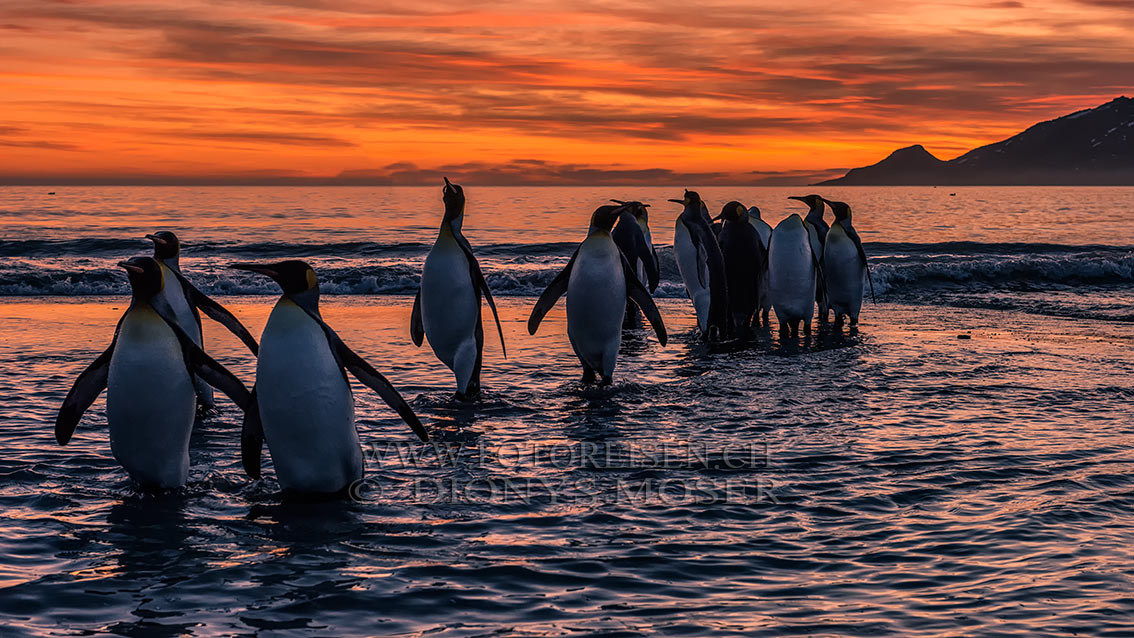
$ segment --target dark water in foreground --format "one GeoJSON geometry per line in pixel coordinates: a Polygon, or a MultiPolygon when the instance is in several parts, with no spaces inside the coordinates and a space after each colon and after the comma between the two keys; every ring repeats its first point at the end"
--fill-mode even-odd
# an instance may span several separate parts
{"type": "MultiPolygon", "coordinates": [[[[452,378],[426,349],[413,349],[407,336],[408,297],[327,297],[324,314],[345,339],[389,376],[429,424],[443,457],[411,443],[406,428],[369,392],[356,393],[361,439],[375,453],[358,503],[283,504],[272,479],[250,482],[239,469],[239,411],[228,403],[194,433],[190,487],[161,497],[136,493],[110,455],[102,399],[95,403],[67,448],[55,445],[49,424],[75,374],[106,345],[123,305],[122,298],[20,298],[0,302],[0,390],[7,399],[0,408],[0,613],[4,635],[247,636],[727,635],[1134,636],[1134,518],[1134,323],[889,302],[865,307],[860,333],[786,344],[766,335],[750,347],[709,348],[691,341],[688,301],[664,298],[660,306],[674,337],[666,349],[641,334],[625,343],[612,390],[581,390],[560,304],[534,338],[523,329],[531,298],[501,298],[509,361],[489,336],[485,398],[471,409],[449,402],[452,378]]],[[[215,355],[248,381],[254,364],[234,339],[205,325],[215,355]]],[[[271,305],[266,297],[223,300],[258,334],[271,305]]]]}

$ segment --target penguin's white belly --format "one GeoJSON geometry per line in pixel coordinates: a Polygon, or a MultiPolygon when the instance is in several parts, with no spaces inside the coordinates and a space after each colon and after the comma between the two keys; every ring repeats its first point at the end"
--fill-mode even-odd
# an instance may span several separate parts
{"type": "Polygon", "coordinates": [[[202,345],[201,329],[193,312],[191,305],[185,295],[184,289],[172,270],[163,264],[161,264],[164,280],[163,290],[159,294],[168,304],[178,325],[198,346],[202,345]]]}
{"type": "Polygon", "coordinates": [[[707,330],[708,314],[711,297],[710,290],[707,284],[709,280],[707,264],[703,263],[693,242],[687,227],[679,218],[675,226],[674,252],[677,265],[688,295],[693,303],[701,331],[707,330]],[[703,280],[707,285],[701,285],[703,280]]]}
{"type": "Polygon", "coordinates": [[[816,282],[816,273],[807,232],[803,225],[794,227],[778,228],[770,237],[769,256],[769,289],[772,305],[779,321],[811,320],[814,309],[816,282]]]}
{"type": "Polygon", "coordinates": [[[280,486],[283,490],[313,493],[338,491],[363,476],[363,460],[354,420],[353,397],[321,327],[301,308],[285,298],[277,303],[263,332],[257,365],[256,388],[258,405],[265,437],[280,486]]]}
{"type": "Polygon", "coordinates": [[[188,448],[195,414],[195,391],[185,363],[179,341],[171,328],[150,308],[129,309],[121,326],[109,366],[107,398],[107,415],[112,453],[135,481],[147,486],[169,488],[183,486],[187,480],[189,463],[188,448]]]}
{"type": "Polygon", "coordinates": [[[824,271],[826,276],[829,305],[836,315],[845,314],[857,320],[862,304],[865,268],[859,256],[857,247],[852,239],[842,232],[833,231],[828,233],[824,251],[824,271]]]}
{"type": "Polygon", "coordinates": [[[582,243],[568,281],[566,307],[568,336],[577,355],[592,368],[608,377],[612,373],[621,337],[621,330],[626,303],[626,283],[619,250],[609,236],[593,235],[582,243]]]}
{"type": "Polygon", "coordinates": [[[478,319],[478,305],[467,258],[458,245],[451,241],[447,246],[439,240],[426,258],[421,281],[421,308],[424,331],[434,353],[445,365],[452,369],[458,350],[463,346],[475,348],[475,331],[478,319]]]}

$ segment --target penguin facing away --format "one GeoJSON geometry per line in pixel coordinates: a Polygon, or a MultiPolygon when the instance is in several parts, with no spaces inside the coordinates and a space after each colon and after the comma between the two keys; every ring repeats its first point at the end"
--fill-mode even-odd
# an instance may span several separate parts
{"type": "Polygon", "coordinates": [[[868,262],[861,240],[852,223],[850,206],[843,202],[827,201],[835,216],[835,223],[831,225],[824,248],[824,269],[830,306],[835,316],[835,327],[842,327],[845,318],[849,317],[851,326],[857,326],[862,302],[864,278],[870,282],[873,297],[873,285],[869,278],[868,262]]]}
{"type": "Polygon", "coordinates": [[[717,340],[728,336],[727,304],[728,300],[727,281],[723,257],[704,204],[697,192],[686,190],[683,199],[668,200],[685,206],[675,222],[674,252],[679,271],[688,294],[694,306],[702,336],[705,340],[717,340]]]}
{"type": "MultiPolygon", "coordinates": [[[[768,286],[768,269],[767,258],[761,267],[760,282],[760,291],[758,295],[758,310],[763,326],[770,326],[769,313],[772,307],[768,286]]],[[[761,212],[758,207],[753,206],[748,209],[748,220],[760,236],[766,255],[769,245],[772,228],[766,221],[762,220],[761,212]]]]}
{"type": "MultiPolygon", "coordinates": [[[[241,322],[225,308],[203,293],[189,282],[181,272],[179,266],[180,244],[176,235],[169,231],[160,231],[144,236],[154,243],[154,258],[160,266],[167,285],[160,294],[164,297],[179,325],[199,347],[204,348],[200,315],[201,312],[226,328],[244,343],[255,356],[259,350],[255,339],[241,322]]],[[[194,379],[197,391],[199,410],[210,411],[214,405],[211,387],[201,379],[194,379]]]]}
{"type": "Polygon", "coordinates": [[[456,394],[459,399],[470,399],[479,393],[484,341],[481,307],[482,294],[493,314],[503,353],[507,357],[501,326],[491,293],[470,244],[462,233],[465,205],[463,189],[446,179],[442,194],[445,210],[437,238],[425,261],[418,291],[414,301],[410,324],[411,339],[419,347],[426,336],[434,353],[455,374],[457,386],[456,394]]]}
{"type": "Polygon", "coordinates": [[[798,337],[800,321],[804,323],[805,332],[809,334],[815,305],[815,290],[818,270],[818,256],[813,251],[810,232],[806,223],[798,214],[793,214],[783,220],[775,227],[771,236],[768,254],[769,272],[769,291],[780,328],[781,337],[798,337]]]}
{"type": "Polygon", "coordinates": [[[259,479],[262,445],[266,440],[280,486],[285,493],[312,494],[333,494],[341,491],[363,476],[363,458],[354,419],[354,402],[346,371],[379,395],[405,421],[423,442],[429,438],[417,416],[388,380],[348,347],[322,318],[319,309],[319,287],[315,272],[303,261],[291,260],[270,264],[236,263],[230,267],[267,275],[281,286],[283,293],[273,309],[261,337],[261,346],[252,398],[243,423],[241,439],[243,467],[250,477],[259,479]]]}
{"type": "MultiPolygon", "coordinates": [[[[652,235],[648,218],[648,205],[637,201],[623,202],[612,200],[617,204],[625,204],[631,207],[632,212],[643,234],[654,265],[653,269],[660,274],[660,264],[655,247],[652,241],[652,235]]],[[[649,266],[640,263],[638,273],[640,283],[647,283],[651,281],[647,270],[649,266]]],[[[648,288],[652,295],[655,291],[659,282],[655,280],[653,283],[649,283],[648,288]]]]}
{"type": "Polygon", "coordinates": [[[621,340],[621,329],[627,298],[632,299],[643,312],[663,346],[667,343],[667,335],[660,313],[646,288],[639,281],[631,265],[612,239],[611,230],[619,216],[621,207],[601,206],[593,213],[587,238],[582,242],[565,267],[554,279],[536,302],[528,321],[529,334],[535,334],[543,318],[561,296],[567,295],[567,333],[572,346],[583,367],[583,383],[593,383],[597,374],[601,375],[600,385],[612,384],[613,373],[621,340]]]}
{"type": "MultiPolygon", "coordinates": [[[[612,233],[614,241],[631,265],[640,282],[646,285],[651,292],[658,287],[659,277],[657,257],[642,228],[635,213],[636,209],[644,211],[647,205],[637,201],[627,202],[613,200],[621,210],[612,233]]],[[[637,306],[633,301],[628,299],[623,327],[636,328],[641,326],[641,316],[637,306]]]]}
{"type": "Polygon", "coordinates": [[[165,286],[178,286],[177,280],[166,279],[158,262],[151,257],[136,257],[117,264],[127,271],[132,290],[131,303],[119,321],[110,346],[78,376],[62,405],[55,422],[55,435],[59,444],[67,445],[83,415],[103,389],[107,390],[107,418],[112,453],[134,481],[146,488],[174,488],[183,486],[187,480],[189,464],[188,447],[194,420],[196,394],[193,379],[197,377],[221,390],[243,410],[250,404],[250,393],[235,376],[205,353],[180,326],[161,293],[165,286]]]}
{"type": "MultiPolygon", "coordinates": [[[[808,228],[813,252],[819,260],[820,268],[822,267],[823,248],[829,228],[827,222],[823,219],[825,211],[825,201],[820,195],[812,194],[801,197],[788,197],[808,204],[809,210],[804,220],[808,228]]],[[[822,277],[821,273],[817,273],[816,294],[820,322],[824,323],[828,322],[828,304],[826,298],[825,281],[822,277]]]]}
{"type": "Polygon", "coordinates": [[[728,313],[733,335],[745,334],[750,330],[761,292],[761,276],[766,267],[767,260],[764,245],[758,233],[748,221],[747,210],[740,202],[732,201],[724,206],[718,218],[724,221],[718,238],[725,264],[728,292],[728,313]]]}

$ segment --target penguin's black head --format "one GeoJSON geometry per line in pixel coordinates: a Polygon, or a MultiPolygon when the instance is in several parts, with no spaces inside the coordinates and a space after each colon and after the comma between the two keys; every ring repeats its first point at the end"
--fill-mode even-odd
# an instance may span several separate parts
{"type": "Polygon", "coordinates": [[[143,299],[149,299],[161,292],[164,283],[161,269],[157,261],[151,257],[135,257],[118,262],[118,266],[124,268],[127,272],[130,284],[135,297],[143,299]]]}
{"type": "Polygon", "coordinates": [[[723,207],[718,219],[722,219],[726,221],[734,221],[742,218],[748,212],[744,205],[737,201],[730,201],[723,207]]]}
{"type": "Polygon", "coordinates": [[[686,188],[683,199],[670,199],[669,201],[693,207],[695,209],[700,208],[702,201],[699,195],[696,191],[691,191],[686,188]]]}
{"type": "Polygon", "coordinates": [[[625,201],[613,199],[611,201],[623,207],[628,208],[630,212],[634,215],[635,219],[643,221],[648,223],[648,209],[649,205],[638,201],[625,201]]]}
{"type": "Polygon", "coordinates": [[[804,196],[790,196],[788,199],[798,200],[807,204],[811,209],[815,209],[817,207],[822,208],[824,199],[816,193],[804,196]]]}
{"type": "Polygon", "coordinates": [[[835,220],[851,219],[851,210],[848,204],[844,202],[827,200],[822,200],[829,206],[830,206],[834,214],[835,220]]]}
{"type": "Polygon", "coordinates": [[[145,236],[154,243],[154,257],[157,259],[172,259],[179,256],[180,248],[178,237],[173,232],[167,231],[159,231],[145,236]]]}
{"type": "Polygon", "coordinates": [[[238,263],[230,264],[231,268],[253,272],[269,276],[279,284],[285,294],[294,295],[318,289],[318,280],[314,271],[306,262],[299,260],[289,260],[270,264],[238,263]]]}
{"type": "Polygon", "coordinates": [[[619,206],[605,205],[598,208],[593,212],[590,224],[592,229],[598,229],[610,231],[613,227],[624,207],[619,206]]]}
{"type": "Polygon", "coordinates": [[[465,207],[465,198],[462,187],[451,183],[447,178],[444,178],[445,185],[443,188],[443,200],[445,207],[445,218],[450,220],[462,215],[465,207]]]}

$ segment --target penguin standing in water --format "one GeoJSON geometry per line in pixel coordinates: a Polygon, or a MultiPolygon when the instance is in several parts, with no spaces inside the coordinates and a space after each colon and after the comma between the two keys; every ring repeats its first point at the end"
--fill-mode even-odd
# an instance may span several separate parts
{"type": "Polygon", "coordinates": [[[724,206],[718,218],[724,221],[718,238],[724,261],[727,279],[728,294],[728,314],[733,335],[746,334],[750,329],[761,291],[761,273],[766,267],[766,256],[764,246],[757,231],[752,227],[747,218],[747,210],[740,202],[732,201],[724,206]]]}
{"type": "Polygon", "coordinates": [[[674,199],[668,200],[685,206],[675,224],[674,252],[679,271],[688,294],[693,303],[703,339],[717,340],[728,336],[728,294],[724,260],[704,204],[697,192],[686,190],[683,200],[674,199]]]}
{"type": "Polygon", "coordinates": [[[251,478],[259,479],[262,444],[266,440],[280,486],[285,493],[313,495],[339,493],[363,476],[363,457],[354,420],[354,402],[346,371],[377,393],[405,421],[423,442],[429,437],[415,413],[385,377],[348,347],[322,319],[319,308],[319,287],[315,272],[303,261],[291,260],[272,264],[237,263],[230,267],[267,275],[281,286],[283,293],[271,313],[263,332],[252,396],[243,424],[241,440],[243,466],[251,478]]]}
{"type": "MultiPolygon", "coordinates": [[[[766,257],[760,268],[760,287],[757,306],[759,314],[758,318],[764,326],[770,326],[769,313],[772,307],[768,279],[768,263],[766,257]]],[[[748,207],[747,213],[748,221],[758,233],[766,256],[772,231],[772,227],[762,219],[761,212],[757,206],[748,207]]]]}
{"type": "Polygon", "coordinates": [[[816,284],[819,272],[818,255],[813,251],[812,237],[807,223],[797,214],[792,214],[777,225],[771,234],[768,253],[769,271],[769,291],[780,328],[781,337],[797,337],[799,333],[799,323],[803,321],[806,333],[810,334],[812,317],[814,312],[816,284]]]}
{"type": "MultiPolygon", "coordinates": [[[[203,348],[203,336],[200,316],[201,312],[226,328],[244,343],[255,356],[259,350],[255,339],[241,322],[226,309],[193,286],[181,273],[179,265],[180,244],[176,235],[169,231],[159,231],[145,236],[154,243],[154,259],[158,262],[167,285],[160,294],[168,304],[177,322],[184,332],[189,335],[196,345],[203,348]]],[[[205,413],[212,411],[214,407],[212,388],[202,379],[193,379],[197,390],[198,412],[205,413]]]]}
{"type": "Polygon", "coordinates": [[[594,383],[597,374],[601,375],[600,385],[610,385],[621,341],[621,327],[628,298],[634,301],[649,321],[662,345],[667,344],[667,335],[660,313],[645,287],[640,283],[635,272],[612,238],[611,231],[623,207],[603,206],[593,212],[587,238],[582,242],[568,263],[537,300],[528,321],[529,334],[535,334],[544,316],[562,295],[567,294],[567,333],[572,346],[583,367],[582,383],[594,383]]]}
{"type": "MultiPolygon", "coordinates": [[[[804,202],[809,206],[809,210],[804,220],[808,227],[813,250],[821,267],[824,245],[829,228],[827,222],[823,219],[825,211],[825,201],[820,195],[812,194],[802,197],[796,196],[788,198],[804,202]]],[[[825,283],[821,275],[817,273],[816,292],[815,300],[818,306],[820,323],[828,322],[829,306],[826,296],[825,283]]]]}
{"type": "MultiPolygon", "coordinates": [[[[827,201],[835,216],[835,223],[831,226],[826,238],[823,261],[829,301],[835,316],[835,327],[842,327],[845,318],[849,317],[851,326],[857,325],[862,302],[864,278],[869,281],[869,273],[866,256],[861,239],[852,224],[850,206],[843,202],[827,201]]],[[[873,298],[873,285],[870,281],[871,293],[873,298]]]]}
{"type": "Polygon", "coordinates": [[[437,238],[425,261],[419,289],[414,301],[410,324],[411,337],[416,347],[421,345],[423,337],[427,337],[435,356],[455,373],[457,386],[456,395],[459,399],[471,399],[479,393],[484,341],[481,307],[482,294],[493,314],[505,359],[506,351],[502,331],[494,301],[471,246],[462,233],[465,199],[462,188],[444,177],[443,198],[445,210],[437,238]]]}
{"type": "Polygon", "coordinates": [[[132,291],[131,303],[118,323],[111,345],[79,375],[64,402],[55,422],[56,440],[63,446],[69,441],[83,414],[103,390],[107,389],[106,409],[112,454],[134,481],[146,488],[176,488],[186,484],[189,465],[188,449],[195,411],[194,376],[221,390],[244,410],[250,404],[249,392],[239,380],[205,353],[180,326],[161,293],[166,286],[180,286],[177,280],[166,279],[158,262],[150,257],[136,257],[117,264],[127,271],[132,291]]]}
{"type": "MultiPolygon", "coordinates": [[[[619,205],[620,211],[616,225],[612,232],[612,238],[631,265],[640,282],[646,285],[651,292],[657,289],[659,278],[657,257],[638,220],[635,210],[645,211],[647,205],[637,201],[627,202],[612,200],[619,205]]],[[[640,326],[640,315],[636,305],[628,298],[624,326],[634,328],[640,326]]]]}

